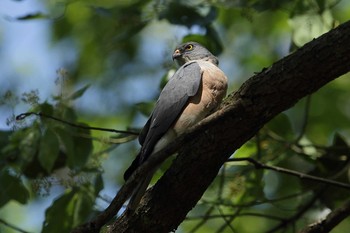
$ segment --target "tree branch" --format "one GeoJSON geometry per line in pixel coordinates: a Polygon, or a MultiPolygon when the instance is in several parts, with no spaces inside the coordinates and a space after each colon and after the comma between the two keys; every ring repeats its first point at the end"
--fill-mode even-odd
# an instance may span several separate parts
{"type": "Polygon", "coordinates": [[[289,225],[293,224],[294,223],[308,211],[315,203],[319,198],[321,194],[325,191],[325,187],[327,186],[323,186],[323,188],[316,193],[308,202],[301,206],[297,213],[286,219],[279,224],[274,227],[265,233],[272,233],[276,232],[281,229],[285,228],[289,225]]]}
{"type": "Polygon", "coordinates": [[[303,179],[309,180],[338,187],[350,190],[350,184],[340,182],[320,177],[314,176],[296,171],[280,167],[275,166],[267,165],[256,160],[252,158],[246,157],[244,158],[236,158],[228,159],[227,162],[247,161],[255,166],[255,168],[260,169],[266,169],[271,170],[282,173],[298,177],[298,178],[303,179]]]}
{"type": "Polygon", "coordinates": [[[139,132],[121,130],[111,129],[109,128],[93,127],[80,124],[73,123],[56,117],[40,112],[39,113],[33,112],[25,112],[27,113],[22,113],[16,116],[16,119],[17,121],[22,120],[29,116],[33,115],[38,116],[42,118],[47,118],[64,124],[68,125],[72,127],[91,130],[105,131],[109,132],[125,134],[132,135],[139,135],[139,132]]]}
{"type": "Polygon", "coordinates": [[[350,215],[350,200],[346,202],[340,207],[334,210],[323,220],[310,225],[300,231],[299,233],[327,233],[329,232],[337,225],[343,220],[350,215]]]}
{"type": "MultiPolygon", "coordinates": [[[[135,213],[125,213],[114,222],[109,228],[109,232],[127,233],[139,232],[158,233],[169,232],[177,228],[197,202],[218,173],[219,170],[231,154],[257,133],[260,128],[279,113],[291,107],[302,98],[316,91],[329,82],[348,72],[350,68],[350,21],[341,25],[337,28],[310,42],[292,54],[275,63],[270,67],[257,74],[245,82],[237,92],[231,94],[225,101],[221,109],[202,121],[188,132],[158,154],[162,158],[179,150],[179,154],[171,166],[156,184],[146,194],[141,201],[141,204],[135,213]]],[[[124,185],[129,185],[137,177],[136,175],[124,185]]],[[[145,171],[146,163],[137,170],[141,170],[145,171]]],[[[126,188],[122,187],[119,193],[124,192],[126,188]]],[[[80,231],[84,232],[95,232],[93,231],[80,231]]]]}

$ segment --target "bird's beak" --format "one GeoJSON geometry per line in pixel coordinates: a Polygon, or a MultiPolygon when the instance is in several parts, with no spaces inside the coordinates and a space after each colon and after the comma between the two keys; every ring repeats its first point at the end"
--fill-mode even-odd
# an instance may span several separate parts
{"type": "Polygon", "coordinates": [[[179,49],[176,49],[173,54],[172,56],[173,60],[174,60],[181,56],[181,53],[179,49]]]}

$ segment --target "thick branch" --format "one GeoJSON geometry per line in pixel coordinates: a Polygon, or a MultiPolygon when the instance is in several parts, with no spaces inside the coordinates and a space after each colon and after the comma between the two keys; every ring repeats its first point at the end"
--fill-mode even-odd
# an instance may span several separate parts
{"type": "Polygon", "coordinates": [[[177,158],[169,169],[153,188],[148,191],[136,213],[122,215],[110,228],[110,232],[168,232],[176,228],[184,219],[186,215],[195,205],[217,174],[222,165],[232,153],[257,133],[260,128],[279,113],[291,107],[300,99],[316,91],[327,83],[344,74],[350,70],[350,22],[346,22],[337,28],[314,40],[292,54],[282,59],[245,82],[237,92],[229,96],[220,110],[204,120],[193,130],[181,138],[182,144],[177,158]]]}

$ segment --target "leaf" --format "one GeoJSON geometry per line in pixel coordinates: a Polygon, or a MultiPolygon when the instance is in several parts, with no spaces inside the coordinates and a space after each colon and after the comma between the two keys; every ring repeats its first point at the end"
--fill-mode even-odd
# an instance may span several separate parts
{"type": "Polygon", "coordinates": [[[64,105],[63,110],[61,114],[62,119],[67,120],[65,121],[75,122],[77,120],[77,116],[75,110],[71,107],[65,106],[64,105]]]}
{"type": "Polygon", "coordinates": [[[87,218],[92,210],[94,199],[91,189],[88,185],[83,185],[79,189],[75,188],[64,194],[53,202],[53,204],[46,210],[42,233],[62,233],[69,232],[75,227],[84,222],[87,218]]]}
{"type": "Polygon", "coordinates": [[[59,127],[57,127],[56,126],[55,131],[59,138],[62,145],[64,151],[67,155],[69,157],[73,157],[75,153],[74,149],[74,145],[73,138],[70,132],[69,134],[68,131],[63,128],[59,127]]]}
{"type": "MultiPolygon", "coordinates": [[[[91,154],[93,148],[92,143],[90,132],[88,129],[84,129],[80,128],[74,133],[73,139],[74,151],[75,152],[67,154],[68,158],[68,165],[72,168],[82,168],[86,163],[91,154]]],[[[88,126],[87,124],[81,123],[79,124],[83,126],[88,126]]]]}
{"type": "Polygon", "coordinates": [[[86,85],[73,93],[67,98],[70,100],[74,100],[82,96],[85,92],[90,86],[90,84],[88,84],[86,85]]]}
{"type": "Polygon", "coordinates": [[[40,142],[38,159],[43,168],[49,173],[50,173],[52,169],[59,154],[59,144],[58,139],[56,135],[51,129],[47,129],[41,138],[40,142]]]}
{"type": "MultiPolygon", "coordinates": [[[[55,131],[57,134],[63,147],[63,149],[67,156],[67,164],[70,168],[81,169],[86,163],[91,154],[93,148],[91,136],[89,130],[80,128],[75,130],[71,128],[66,129],[64,128],[56,128],[55,131]]],[[[86,124],[78,123],[83,126],[87,126],[86,124]]]]}
{"type": "Polygon", "coordinates": [[[52,205],[46,210],[45,216],[45,220],[43,224],[43,226],[42,233],[50,233],[69,232],[72,227],[73,223],[72,203],[70,202],[75,202],[73,198],[75,194],[75,191],[71,191],[63,195],[54,201],[52,205]]]}
{"type": "Polygon", "coordinates": [[[3,169],[0,173],[0,182],[2,190],[1,189],[0,196],[0,207],[4,206],[7,202],[11,200],[15,200],[22,204],[26,204],[29,198],[29,193],[19,177],[11,175],[8,169],[3,169]]]}
{"type": "Polygon", "coordinates": [[[38,13],[33,13],[18,17],[14,18],[17,20],[26,20],[41,19],[48,18],[48,16],[40,12],[36,12],[38,13]]]}
{"type": "Polygon", "coordinates": [[[46,102],[43,103],[38,106],[38,111],[45,113],[47,115],[53,115],[54,109],[52,105],[46,102]]]}

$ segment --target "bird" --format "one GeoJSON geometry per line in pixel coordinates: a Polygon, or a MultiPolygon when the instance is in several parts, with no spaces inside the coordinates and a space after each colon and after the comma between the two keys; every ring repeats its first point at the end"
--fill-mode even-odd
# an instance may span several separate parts
{"type": "MultiPolygon", "coordinates": [[[[202,45],[196,42],[186,42],[177,46],[173,52],[172,57],[180,66],[164,87],[148,120],[141,131],[138,138],[141,148],[139,153],[124,174],[124,180],[127,181],[136,169],[151,156],[165,147],[180,135],[186,132],[189,127],[193,126],[213,112],[220,104],[226,95],[228,82],[225,74],[218,66],[219,63],[218,58],[202,45]]],[[[158,167],[149,170],[145,176],[140,179],[130,198],[127,208],[133,211],[137,208],[141,199],[158,167]]]]}

